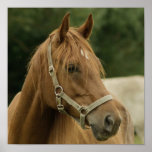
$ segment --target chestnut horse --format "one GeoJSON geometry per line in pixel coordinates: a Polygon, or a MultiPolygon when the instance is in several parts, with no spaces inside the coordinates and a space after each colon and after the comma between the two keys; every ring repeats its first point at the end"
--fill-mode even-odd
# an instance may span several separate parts
{"type": "Polygon", "coordinates": [[[93,19],[91,14],[83,25],[78,28],[69,27],[69,13],[64,16],[64,17],[60,27],[52,32],[49,36],[38,48],[36,52],[30,61],[27,75],[21,91],[15,96],[8,109],[8,143],[11,144],[133,144],[134,140],[134,131],[130,115],[123,105],[119,103],[115,97],[111,97],[101,80],[101,76],[104,76],[104,70],[99,60],[95,55],[87,40],[90,37],[93,25],[93,19]],[[67,115],[59,112],[61,107],[65,109],[60,112],[65,112],[69,114],[67,115]],[[87,110],[85,109],[77,110],[76,106],[82,108],[87,107],[87,110]],[[94,107],[87,114],[86,112],[90,107],[94,107]],[[57,87],[53,84],[61,84],[57,87]],[[53,74],[49,73],[52,69],[53,74]],[[61,93],[64,93],[60,96],[57,96],[61,93]],[[61,106],[57,105],[59,101],[61,106]],[[79,124],[76,120],[77,120],[81,123],[79,124]]]}

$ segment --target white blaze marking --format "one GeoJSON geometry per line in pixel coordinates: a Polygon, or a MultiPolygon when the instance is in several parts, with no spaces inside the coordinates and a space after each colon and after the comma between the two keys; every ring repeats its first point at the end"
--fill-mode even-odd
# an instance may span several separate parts
{"type": "Polygon", "coordinates": [[[89,59],[87,51],[86,50],[84,54],[84,52],[81,48],[81,52],[80,50],[82,56],[85,56],[86,59],[89,59]]]}
{"type": "Polygon", "coordinates": [[[82,49],[81,50],[81,55],[84,56],[84,53],[82,49]]]}
{"type": "Polygon", "coordinates": [[[89,59],[87,52],[85,52],[85,55],[86,59],[89,59]]]}

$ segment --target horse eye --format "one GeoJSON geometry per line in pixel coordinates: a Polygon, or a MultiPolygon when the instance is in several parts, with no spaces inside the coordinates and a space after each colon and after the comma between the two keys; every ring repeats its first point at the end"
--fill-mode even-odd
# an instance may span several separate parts
{"type": "Polygon", "coordinates": [[[68,68],[68,72],[71,73],[78,72],[78,67],[77,67],[73,64],[69,64],[68,68]]]}

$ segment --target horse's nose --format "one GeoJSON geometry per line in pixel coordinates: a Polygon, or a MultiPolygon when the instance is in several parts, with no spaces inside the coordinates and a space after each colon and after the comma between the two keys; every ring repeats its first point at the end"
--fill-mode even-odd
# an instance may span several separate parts
{"type": "Polygon", "coordinates": [[[107,115],[104,120],[104,130],[110,133],[112,131],[114,124],[114,119],[111,115],[107,115]]]}
{"type": "Polygon", "coordinates": [[[114,131],[114,128],[120,127],[119,126],[121,122],[121,119],[114,120],[116,119],[111,115],[106,115],[108,116],[105,116],[104,120],[104,124],[103,128],[106,132],[110,133],[114,131]]]}

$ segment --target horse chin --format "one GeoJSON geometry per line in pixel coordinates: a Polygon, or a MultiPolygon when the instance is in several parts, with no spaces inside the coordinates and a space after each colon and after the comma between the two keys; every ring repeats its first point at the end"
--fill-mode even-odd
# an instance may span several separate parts
{"type": "Polygon", "coordinates": [[[110,136],[101,135],[100,133],[94,133],[94,132],[93,130],[94,138],[95,136],[96,140],[101,141],[105,141],[109,139],[111,136],[112,138],[112,135],[110,136]]]}
{"type": "Polygon", "coordinates": [[[104,131],[100,131],[100,132],[96,130],[97,129],[91,126],[92,131],[95,138],[99,141],[105,141],[112,137],[112,136],[116,135],[116,134],[118,130],[118,129],[113,131],[113,132],[109,134],[108,132],[104,131]]]}
{"type": "Polygon", "coordinates": [[[104,141],[108,140],[109,137],[97,137],[95,138],[99,141],[104,141]]]}
{"type": "Polygon", "coordinates": [[[104,141],[108,140],[111,136],[105,136],[98,133],[99,134],[95,134],[93,131],[94,136],[96,139],[96,140],[100,141],[104,141]]]}

